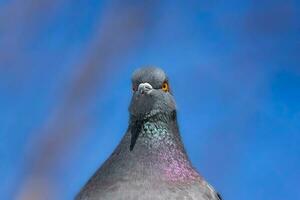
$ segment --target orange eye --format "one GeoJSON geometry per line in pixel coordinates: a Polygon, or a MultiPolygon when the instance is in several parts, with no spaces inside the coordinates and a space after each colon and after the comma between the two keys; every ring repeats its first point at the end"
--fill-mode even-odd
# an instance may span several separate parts
{"type": "Polygon", "coordinates": [[[169,92],[169,86],[167,82],[164,82],[162,86],[162,90],[165,92],[169,92]]]}

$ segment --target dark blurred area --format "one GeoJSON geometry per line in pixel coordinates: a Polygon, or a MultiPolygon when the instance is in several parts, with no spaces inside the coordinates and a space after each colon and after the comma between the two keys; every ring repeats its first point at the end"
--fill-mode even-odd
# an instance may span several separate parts
{"type": "Polygon", "coordinates": [[[296,1],[155,1],[133,1],[33,0],[26,1],[5,0],[0,2],[0,159],[0,196],[4,199],[72,199],[82,186],[113,150],[126,130],[128,118],[127,109],[131,94],[130,77],[134,69],[146,65],[160,66],[168,73],[179,111],[179,122],[183,139],[192,161],[201,174],[219,190],[224,199],[299,199],[300,195],[298,188],[300,176],[299,166],[300,112],[300,3],[296,1]]]}

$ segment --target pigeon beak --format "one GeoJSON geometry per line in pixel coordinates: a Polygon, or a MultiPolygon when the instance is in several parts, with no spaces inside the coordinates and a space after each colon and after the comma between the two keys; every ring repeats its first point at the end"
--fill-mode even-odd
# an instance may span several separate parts
{"type": "Polygon", "coordinates": [[[147,83],[141,83],[140,85],[139,83],[138,90],[140,94],[150,94],[150,92],[151,92],[153,88],[151,84],[147,83]]]}

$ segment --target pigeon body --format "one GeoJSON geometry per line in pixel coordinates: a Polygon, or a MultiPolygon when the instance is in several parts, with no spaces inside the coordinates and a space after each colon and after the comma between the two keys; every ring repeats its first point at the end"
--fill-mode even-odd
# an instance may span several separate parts
{"type": "Polygon", "coordinates": [[[133,94],[129,109],[130,117],[128,129],[125,134],[120,143],[112,154],[92,177],[82,189],[75,199],[80,200],[166,200],[170,199],[187,200],[220,200],[221,198],[209,184],[201,177],[193,167],[187,155],[180,137],[177,121],[175,102],[170,90],[167,77],[163,71],[158,68],[149,67],[139,69],[132,76],[133,94]]]}

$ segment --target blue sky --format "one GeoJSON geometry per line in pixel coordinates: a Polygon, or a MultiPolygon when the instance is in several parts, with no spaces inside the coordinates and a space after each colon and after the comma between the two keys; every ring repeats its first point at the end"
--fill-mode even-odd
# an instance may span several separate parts
{"type": "Polygon", "coordinates": [[[82,186],[113,150],[127,129],[128,115],[127,108],[131,97],[130,75],[137,67],[148,65],[161,66],[169,76],[177,104],[180,129],[187,150],[194,165],[207,180],[227,199],[237,200],[244,199],[300,199],[299,182],[300,98],[300,34],[299,13],[300,5],[298,1],[200,1],[118,1],[48,0],[41,2],[32,0],[28,2],[16,1],[4,1],[0,3],[0,83],[0,155],[1,159],[0,170],[0,196],[6,199],[23,199],[29,195],[36,198],[42,193],[53,199],[72,199],[82,186]]]}

